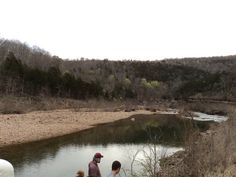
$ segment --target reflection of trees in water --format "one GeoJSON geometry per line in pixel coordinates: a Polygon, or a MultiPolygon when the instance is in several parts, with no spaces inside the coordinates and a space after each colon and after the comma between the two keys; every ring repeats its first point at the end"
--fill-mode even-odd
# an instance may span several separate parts
{"type": "Polygon", "coordinates": [[[113,123],[106,124],[97,126],[97,127],[77,133],[47,140],[11,147],[0,151],[0,157],[7,159],[12,162],[15,167],[19,167],[24,164],[31,163],[37,163],[42,160],[50,156],[51,158],[55,157],[60,148],[70,145],[106,145],[110,143],[124,144],[128,144],[135,143],[133,144],[144,143],[153,143],[169,145],[179,146],[187,136],[190,129],[194,127],[198,127],[202,130],[208,129],[209,124],[202,122],[196,122],[196,121],[192,124],[191,120],[177,118],[176,115],[159,115],[156,114],[152,115],[137,115],[133,116],[128,119],[120,120],[113,123]]]}
{"type": "Polygon", "coordinates": [[[185,119],[180,119],[175,116],[177,115],[136,115],[129,118],[131,119],[121,120],[116,122],[112,124],[102,125],[104,126],[99,126],[89,131],[85,132],[78,137],[77,136],[77,141],[86,144],[103,144],[105,145],[109,143],[147,143],[154,139],[156,139],[152,141],[159,144],[180,145],[189,133],[190,130],[195,129],[205,130],[209,127],[208,123],[204,122],[198,122],[194,121],[194,125],[191,120],[185,119]],[[132,121],[132,119],[136,121],[132,121]]]}
{"type": "Polygon", "coordinates": [[[61,146],[60,147],[60,143],[52,143],[55,141],[50,142],[49,140],[46,141],[29,143],[22,145],[18,145],[10,147],[9,147],[6,149],[0,150],[0,158],[6,159],[10,161],[16,169],[17,168],[21,168],[21,166],[26,164],[37,163],[42,160],[47,158],[48,157],[55,157],[57,153],[61,146]]]}

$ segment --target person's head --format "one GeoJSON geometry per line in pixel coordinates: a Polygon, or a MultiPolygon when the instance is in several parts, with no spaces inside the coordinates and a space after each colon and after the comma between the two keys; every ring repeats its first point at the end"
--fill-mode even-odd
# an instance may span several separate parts
{"type": "Polygon", "coordinates": [[[77,176],[75,177],[84,177],[84,172],[80,170],[80,171],[77,172],[77,176]]]}
{"type": "Polygon", "coordinates": [[[100,163],[101,159],[102,157],[103,159],[103,155],[100,153],[96,153],[93,158],[93,159],[96,163],[100,163]]]}
{"type": "Polygon", "coordinates": [[[114,161],[112,164],[112,171],[116,173],[114,174],[118,174],[120,170],[121,166],[121,163],[118,161],[114,161]]]}

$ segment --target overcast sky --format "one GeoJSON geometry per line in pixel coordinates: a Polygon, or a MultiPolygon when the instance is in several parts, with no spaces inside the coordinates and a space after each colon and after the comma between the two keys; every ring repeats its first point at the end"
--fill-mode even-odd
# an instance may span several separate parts
{"type": "Polygon", "coordinates": [[[0,0],[0,37],[11,39],[17,39],[30,45],[31,46],[36,45],[48,51],[52,54],[60,57],[73,59],[82,57],[102,59],[106,58],[111,59],[135,59],[150,60],[168,58],[195,57],[206,56],[232,55],[236,53],[236,25],[235,21],[236,15],[236,0],[0,0]]]}

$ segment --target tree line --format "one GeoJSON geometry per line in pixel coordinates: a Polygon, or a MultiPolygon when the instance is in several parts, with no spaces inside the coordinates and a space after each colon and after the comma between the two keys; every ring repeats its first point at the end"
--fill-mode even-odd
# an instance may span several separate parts
{"type": "Polygon", "coordinates": [[[56,67],[51,67],[46,71],[41,70],[37,68],[31,68],[24,64],[19,60],[15,56],[12,52],[9,52],[6,57],[4,61],[0,64],[0,92],[3,94],[13,94],[21,96],[27,95],[36,96],[42,94],[50,96],[68,97],[78,99],[83,99],[91,97],[96,97],[100,95],[102,91],[102,89],[99,83],[92,82],[90,83],[83,81],[79,78],[75,78],[71,73],[67,72],[63,73],[56,67]]]}
{"type": "Polygon", "coordinates": [[[115,61],[90,59],[63,60],[56,56],[52,56],[47,52],[37,47],[30,47],[17,41],[4,40],[4,44],[0,48],[0,93],[5,94],[32,95],[37,95],[44,94],[50,96],[68,97],[78,99],[94,98],[117,99],[125,99],[129,98],[141,100],[174,99],[199,98],[211,98],[225,100],[231,100],[236,98],[236,56],[201,58],[178,59],[157,61],[134,61],[130,60],[120,61],[115,61]]]}

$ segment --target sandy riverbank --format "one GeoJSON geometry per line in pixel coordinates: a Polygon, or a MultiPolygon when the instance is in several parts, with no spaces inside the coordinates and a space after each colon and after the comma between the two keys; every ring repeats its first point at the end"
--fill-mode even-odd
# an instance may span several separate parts
{"type": "Polygon", "coordinates": [[[52,111],[42,111],[32,112],[24,114],[16,114],[0,115],[0,147],[11,145],[18,144],[40,140],[64,135],[80,131],[91,127],[95,125],[95,124],[106,123],[126,118],[136,114],[152,114],[151,112],[142,110],[129,112],[101,112],[103,111],[95,112],[83,112],[81,111],[77,112],[73,110],[54,110],[52,111]]]}

